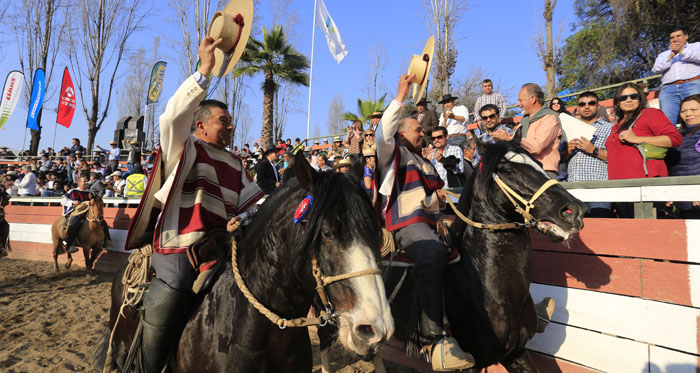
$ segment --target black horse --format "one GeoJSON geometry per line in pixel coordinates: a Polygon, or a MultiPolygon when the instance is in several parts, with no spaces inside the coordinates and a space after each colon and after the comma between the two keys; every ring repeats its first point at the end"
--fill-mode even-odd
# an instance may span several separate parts
{"type": "MultiPolygon", "coordinates": [[[[287,182],[268,197],[255,216],[238,247],[238,267],[247,287],[259,302],[281,317],[292,319],[306,316],[318,291],[312,271],[312,259],[324,275],[331,276],[369,271],[375,273],[355,276],[326,285],[325,290],[335,316],[331,318],[340,329],[340,338],[345,348],[359,354],[375,353],[384,341],[393,334],[393,323],[376,260],[382,241],[380,225],[364,192],[355,180],[342,174],[315,172],[299,152],[295,159],[294,171],[297,177],[287,182]],[[295,223],[295,210],[308,195],[313,201],[306,217],[295,223]]],[[[229,262],[209,292],[202,296],[192,308],[179,340],[174,342],[170,367],[176,371],[307,372],[312,369],[312,352],[307,328],[279,328],[253,307],[236,284],[229,262]]],[[[115,366],[121,370],[138,324],[138,312],[128,306],[115,332],[113,345],[115,366]]],[[[121,274],[113,281],[110,326],[114,326],[122,301],[121,274]]]]}
{"type": "MultiPolygon", "coordinates": [[[[544,185],[550,180],[536,161],[519,146],[519,131],[513,142],[486,144],[477,140],[477,149],[482,156],[480,169],[476,170],[464,188],[457,206],[459,211],[474,223],[495,224],[507,224],[496,230],[475,227],[458,218],[451,228],[451,237],[460,254],[461,260],[448,266],[445,272],[445,307],[452,334],[458,341],[463,350],[472,354],[476,361],[473,372],[500,362],[510,371],[537,371],[524,345],[537,331],[538,316],[529,291],[531,275],[531,246],[529,232],[530,225],[554,241],[567,240],[570,235],[582,229],[585,206],[558,184],[544,185]],[[545,186],[531,208],[520,207],[532,217],[526,224],[523,215],[515,211],[514,204],[498,184],[497,178],[527,202],[545,186]]],[[[385,285],[390,298],[398,340],[407,341],[408,352],[417,352],[416,343],[418,304],[410,268],[395,266],[395,262],[385,270],[385,285]]],[[[329,330],[319,331],[322,350],[330,346],[329,330]]]]}

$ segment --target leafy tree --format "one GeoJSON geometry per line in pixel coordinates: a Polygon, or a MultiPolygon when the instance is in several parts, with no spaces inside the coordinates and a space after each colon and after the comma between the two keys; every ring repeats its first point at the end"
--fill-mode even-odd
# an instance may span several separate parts
{"type": "Polygon", "coordinates": [[[682,28],[691,35],[691,41],[700,34],[700,3],[695,0],[575,0],[575,12],[579,20],[574,26],[578,31],[566,39],[558,60],[559,88],[577,90],[585,88],[611,84],[627,80],[635,79],[650,75],[656,56],[668,48],[670,32],[682,28]]]}
{"type": "Polygon", "coordinates": [[[261,42],[251,37],[241,58],[244,66],[234,69],[234,76],[239,76],[243,74],[249,75],[264,74],[264,79],[262,87],[264,97],[263,102],[263,124],[262,133],[263,149],[273,145],[274,104],[274,95],[279,87],[278,80],[298,85],[309,86],[309,77],[306,71],[309,67],[309,61],[307,57],[299,52],[287,42],[282,26],[275,26],[269,33],[266,28],[262,28],[263,38],[261,42]]]}
{"type": "Polygon", "coordinates": [[[343,115],[343,119],[349,121],[360,120],[364,123],[369,122],[369,117],[373,112],[384,111],[388,105],[385,106],[384,103],[386,96],[386,94],[380,98],[376,101],[359,99],[357,101],[358,113],[347,112],[343,115]]]}

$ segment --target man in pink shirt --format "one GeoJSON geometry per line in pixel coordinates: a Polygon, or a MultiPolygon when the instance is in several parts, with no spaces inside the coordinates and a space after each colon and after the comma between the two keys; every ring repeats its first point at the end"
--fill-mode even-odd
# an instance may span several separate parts
{"type": "Polygon", "coordinates": [[[524,84],[518,95],[518,105],[525,116],[520,123],[522,127],[522,136],[521,145],[526,150],[538,161],[542,164],[542,167],[550,178],[556,179],[558,175],[558,166],[560,159],[559,148],[562,132],[557,113],[548,108],[544,107],[544,94],[541,88],[537,84],[531,83],[524,84]]]}

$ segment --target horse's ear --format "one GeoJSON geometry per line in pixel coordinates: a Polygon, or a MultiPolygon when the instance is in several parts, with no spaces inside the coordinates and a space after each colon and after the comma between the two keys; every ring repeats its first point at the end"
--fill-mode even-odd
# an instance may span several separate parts
{"type": "Polygon", "coordinates": [[[294,171],[300,185],[310,192],[313,188],[314,181],[318,175],[311,165],[307,161],[302,150],[298,150],[295,154],[294,159],[294,171]]]}
{"type": "Polygon", "coordinates": [[[519,145],[521,144],[522,134],[522,127],[523,126],[519,125],[517,126],[516,126],[513,138],[510,140],[511,142],[516,144],[519,145]]]}
{"type": "Polygon", "coordinates": [[[470,129],[471,137],[475,143],[476,149],[479,155],[486,155],[486,146],[487,144],[480,139],[475,133],[472,129],[471,131],[470,129]]]}

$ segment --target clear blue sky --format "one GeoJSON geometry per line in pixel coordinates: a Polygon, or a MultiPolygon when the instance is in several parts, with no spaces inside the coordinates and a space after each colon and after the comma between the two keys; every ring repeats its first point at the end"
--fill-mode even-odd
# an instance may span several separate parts
{"type": "MultiPolygon", "coordinates": [[[[349,52],[341,64],[336,64],[329,52],[322,33],[317,29],[313,65],[313,88],[311,102],[311,136],[318,125],[321,134],[327,134],[326,125],[329,104],[335,95],[342,94],[345,110],[356,111],[356,99],[365,96],[362,92],[366,81],[370,52],[380,40],[388,57],[384,72],[385,87],[389,98],[395,94],[397,78],[407,66],[411,55],[420,53],[430,34],[423,17],[423,0],[403,1],[398,0],[358,1],[326,0],[326,6],[336,23],[349,52]]],[[[456,44],[459,53],[455,77],[460,80],[474,68],[481,68],[495,81],[505,86],[517,87],[526,82],[544,83],[546,79],[532,46],[534,36],[543,24],[542,16],[543,0],[523,1],[513,0],[480,1],[473,0],[457,29],[458,37],[456,44]]],[[[292,0],[292,8],[298,14],[299,22],[294,29],[299,38],[295,47],[310,58],[313,9],[313,0],[292,0]]],[[[27,113],[25,103],[21,101],[11,118],[0,131],[0,144],[16,150],[22,147],[27,113]]],[[[158,28],[151,27],[133,38],[135,48],[141,46],[150,47],[154,36],[165,33],[178,36],[180,31],[163,21],[171,16],[171,10],[159,0],[158,18],[151,16],[148,25],[159,24],[158,28]]],[[[305,138],[308,88],[301,88],[295,100],[298,104],[289,115],[284,136],[305,138]]],[[[259,139],[262,119],[262,96],[259,78],[250,82],[245,101],[250,108],[252,120],[249,140],[259,139]]],[[[171,58],[174,54],[162,40],[160,48],[163,60],[168,62],[161,101],[168,99],[183,79],[176,61],[171,58]]],[[[56,147],[68,146],[72,137],[79,137],[83,143],[87,142],[87,123],[81,109],[77,108],[71,128],[58,127],[56,147]]],[[[555,35],[561,26],[561,41],[571,34],[571,24],[576,21],[573,11],[573,0],[559,0],[555,9],[554,20],[555,35]]],[[[10,36],[4,34],[0,46],[0,77],[3,81],[9,71],[19,68],[16,45],[10,36]]],[[[56,113],[52,110],[43,110],[41,149],[52,146],[56,113]]],[[[110,114],[98,135],[96,143],[105,147],[112,138],[118,114],[117,105],[114,101],[110,114]]],[[[260,0],[261,6],[255,10],[263,16],[259,26],[270,26],[271,14],[268,0],[260,0]]],[[[59,56],[52,83],[53,88],[59,85],[66,59],[59,56]]],[[[53,96],[43,106],[55,110],[58,97],[53,96]]],[[[509,104],[515,102],[512,96],[506,97],[509,104]]]]}

